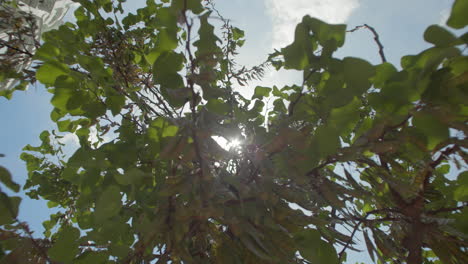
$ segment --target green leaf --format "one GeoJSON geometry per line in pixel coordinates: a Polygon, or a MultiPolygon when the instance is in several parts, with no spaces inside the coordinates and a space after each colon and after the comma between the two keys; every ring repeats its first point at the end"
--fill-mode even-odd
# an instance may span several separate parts
{"type": "Polygon", "coordinates": [[[52,260],[61,262],[66,263],[72,263],[74,258],[78,254],[79,250],[79,244],[78,240],[80,236],[80,231],[74,227],[68,226],[63,227],[59,232],[56,240],[52,247],[48,251],[49,256],[52,260]]]}
{"type": "Polygon", "coordinates": [[[460,50],[454,47],[434,47],[424,51],[417,55],[410,55],[402,57],[401,62],[401,66],[405,69],[409,69],[418,68],[422,69],[426,72],[431,71],[437,68],[443,60],[447,58],[451,58],[459,56],[460,50]]]}
{"type": "Polygon", "coordinates": [[[424,33],[424,39],[428,42],[440,47],[447,47],[457,40],[455,36],[450,32],[444,28],[437,25],[432,25],[428,27],[424,33]]]}
{"type": "Polygon", "coordinates": [[[464,0],[456,0],[453,5],[452,8],[450,16],[447,22],[447,25],[453,28],[457,29],[461,29],[468,25],[468,16],[465,14],[468,14],[468,1],[464,0]]]}
{"type": "Polygon", "coordinates": [[[238,40],[242,38],[244,38],[245,33],[244,32],[244,31],[236,27],[233,27],[232,30],[233,38],[234,40],[238,40]]]}
{"type": "Polygon", "coordinates": [[[159,33],[158,32],[158,37],[157,48],[161,53],[165,51],[170,51],[174,50],[177,46],[177,32],[176,32],[172,30],[165,29],[161,29],[159,33]]]}
{"type": "Polygon", "coordinates": [[[161,53],[157,48],[152,50],[147,54],[145,54],[145,57],[149,64],[153,65],[157,58],[160,56],[161,53]]]}
{"type": "Polygon", "coordinates": [[[287,111],[286,107],[283,101],[283,99],[278,99],[273,102],[274,107],[274,111],[284,113],[288,112],[287,111]]]}
{"type": "Polygon", "coordinates": [[[70,96],[70,97],[66,103],[65,108],[67,110],[71,113],[76,113],[82,107],[83,103],[88,101],[86,97],[84,92],[74,90],[76,91],[71,91],[70,96]]]}
{"type": "Polygon", "coordinates": [[[361,93],[365,91],[370,88],[371,84],[369,80],[375,73],[375,68],[368,62],[359,58],[347,57],[343,59],[343,64],[344,76],[345,80],[348,84],[349,88],[355,91],[356,95],[361,93]]]}
{"type": "Polygon", "coordinates": [[[412,86],[408,86],[407,84],[400,82],[390,82],[382,88],[381,93],[374,93],[370,94],[369,98],[369,102],[372,107],[377,110],[387,113],[391,113],[393,114],[397,112],[401,109],[406,109],[403,107],[410,105],[411,101],[417,100],[419,95],[417,90],[412,86]]]}
{"type": "Polygon", "coordinates": [[[313,152],[317,152],[318,158],[322,158],[333,153],[340,147],[339,132],[334,129],[332,126],[322,127],[317,128],[315,136],[314,142],[311,147],[313,150],[313,152]]]}
{"type": "Polygon", "coordinates": [[[151,123],[149,131],[149,137],[159,142],[159,138],[172,137],[176,136],[178,131],[178,127],[170,124],[166,119],[162,117],[158,117],[151,123]]]}
{"type": "Polygon", "coordinates": [[[89,118],[93,119],[103,115],[106,113],[106,108],[104,104],[100,102],[95,101],[91,101],[83,105],[82,109],[83,115],[89,118]]]}
{"type": "Polygon", "coordinates": [[[65,113],[58,108],[54,108],[51,113],[50,116],[51,120],[55,122],[56,122],[62,118],[67,113],[65,113]]]}
{"type": "Polygon", "coordinates": [[[285,62],[285,69],[292,69],[301,70],[305,68],[309,63],[306,49],[307,44],[306,42],[309,34],[305,25],[301,23],[296,26],[295,33],[295,38],[294,42],[290,45],[282,49],[281,52],[283,54],[285,62]]]}
{"type": "MultiPolygon", "coordinates": [[[[136,24],[140,21],[139,17],[135,15],[130,13],[126,17],[122,19],[122,24],[124,25],[124,29],[128,30],[130,26],[132,26],[136,24]]],[[[79,9],[75,12],[75,16],[77,16],[76,13],[79,9]]]]}
{"type": "Polygon", "coordinates": [[[363,233],[367,250],[368,250],[368,253],[372,260],[373,261],[375,262],[375,256],[374,251],[375,253],[375,248],[368,235],[367,231],[364,231],[363,233]]]}
{"type": "Polygon", "coordinates": [[[10,173],[7,169],[2,166],[0,166],[0,182],[10,189],[15,192],[19,192],[20,188],[20,185],[14,182],[10,173]]]}
{"type": "Polygon", "coordinates": [[[44,228],[44,236],[48,238],[50,238],[51,234],[51,230],[56,226],[58,221],[58,217],[55,216],[57,215],[51,215],[49,220],[44,221],[42,224],[44,228]]]}
{"type": "Polygon", "coordinates": [[[4,193],[0,191],[0,226],[3,225],[8,224],[12,224],[18,215],[19,207],[21,201],[20,197],[13,196],[15,197],[10,197],[4,193]]]}
{"type": "Polygon", "coordinates": [[[48,144],[50,141],[50,132],[46,130],[42,131],[39,137],[42,142],[48,144]]]}
{"type": "MultiPolygon", "coordinates": [[[[93,217],[91,211],[81,211],[77,216],[77,222],[80,228],[83,229],[89,229],[93,228],[93,217]]],[[[82,196],[84,196],[83,193],[82,196]]]]}
{"type": "Polygon", "coordinates": [[[272,89],[268,87],[264,87],[258,86],[255,89],[253,97],[252,95],[252,100],[257,98],[261,100],[264,98],[262,97],[268,97],[272,89]]]}
{"type": "Polygon", "coordinates": [[[48,201],[47,204],[48,209],[49,208],[53,208],[59,206],[59,203],[51,201],[48,201]]]}
{"type": "Polygon", "coordinates": [[[385,62],[375,67],[376,72],[375,76],[371,78],[371,79],[373,83],[374,87],[379,88],[384,86],[385,82],[391,78],[397,71],[397,69],[391,64],[387,62],[385,62]]]}
{"type": "Polygon", "coordinates": [[[81,55],[77,56],[78,61],[82,67],[88,71],[95,79],[102,79],[107,80],[104,78],[110,78],[112,77],[110,73],[106,68],[102,59],[98,57],[81,55]]]}
{"type": "MultiPolygon", "coordinates": [[[[167,93],[167,96],[165,96],[171,106],[178,108],[183,106],[188,102],[192,103],[191,97],[192,93],[191,89],[184,87],[182,88],[168,89],[164,89],[165,93],[167,93]]],[[[177,87],[182,87],[184,83],[182,83],[177,87]]]]}
{"type": "Polygon", "coordinates": [[[466,207],[462,209],[460,214],[458,214],[454,215],[455,222],[454,225],[456,228],[465,234],[468,233],[468,221],[465,220],[468,219],[468,207],[466,207]]]}
{"type": "Polygon", "coordinates": [[[428,149],[433,149],[436,145],[444,140],[448,139],[449,135],[449,131],[448,127],[439,120],[429,113],[418,112],[414,117],[413,122],[414,126],[419,129],[427,136],[428,140],[428,149]]]}
{"type": "Polygon", "coordinates": [[[208,19],[210,16],[211,12],[207,12],[198,18],[200,18],[200,27],[198,31],[199,39],[192,44],[197,47],[196,56],[203,64],[208,65],[214,65],[213,61],[216,62],[215,58],[221,53],[222,53],[221,49],[217,46],[217,42],[221,42],[221,40],[215,35],[214,30],[214,26],[209,23],[208,19]]]}
{"type": "Polygon", "coordinates": [[[468,171],[466,171],[461,173],[460,173],[457,179],[457,186],[454,192],[454,198],[455,200],[460,202],[464,202],[468,201],[468,171]]]}
{"type": "Polygon", "coordinates": [[[162,138],[169,137],[173,137],[177,134],[178,130],[178,128],[177,126],[169,125],[162,129],[162,138]]]}
{"type": "Polygon", "coordinates": [[[324,241],[320,238],[320,234],[317,230],[313,229],[306,229],[295,235],[296,244],[298,245],[299,251],[304,258],[309,261],[313,263],[320,263],[335,264],[339,263],[337,254],[335,249],[331,244],[324,241]]]}
{"type": "Polygon", "coordinates": [[[37,50],[35,54],[35,58],[40,59],[44,61],[51,59],[52,59],[60,54],[60,50],[54,45],[48,42],[46,42],[37,50]]]}
{"type": "Polygon", "coordinates": [[[179,12],[185,9],[187,10],[191,10],[194,14],[199,14],[204,11],[203,5],[201,4],[201,0],[189,0],[191,1],[183,0],[173,0],[172,2],[172,6],[170,6],[179,12]]]}
{"type": "Polygon", "coordinates": [[[307,15],[303,18],[303,22],[310,27],[314,34],[317,38],[321,46],[325,48],[331,43],[335,43],[337,47],[343,46],[345,39],[346,29],[346,25],[342,24],[333,25],[324,22],[316,18],[313,18],[307,15]]]}
{"type": "Polygon", "coordinates": [[[330,127],[331,126],[335,128],[336,132],[341,135],[346,133],[350,133],[360,118],[360,114],[359,109],[361,106],[361,101],[355,97],[353,101],[346,105],[342,107],[333,109],[331,112],[328,123],[330,127]]]}
{"type": "Polygon", "coordinates": [[[44,84],[48,86],[52,86],[55,82],[58,77],[62,75],[67,75],[70,71],[66,65],[56,61],[50,61],[44,64],[37,70],[36,75],[37,80],[44,84]]]}
{"type": "Polygon", "coordinates": [[[94,218],[97,224],[105,224],[106,220],[118,214],[121,208],[122,204],[120,190],[119,186],[112,185],[107,187],[101,195],[98,200],[95,209],[94,218]]]}
{"type": "Polygon", "coordinates": [[[254,254],[261,259],[270,260],[269,254],[267,251],[266,253],[264,249],[254,238],[254,237],[247,235],[245,235],[240,237],[240,239],[247,249],[248,249],[254,254]]]}
{"type": "Polygon", "coordinates": [[[349,103],[353,99],[357,92],[347,87],[344,81],[343,75],[334,74],[327,80],[323,88],[324,89],[320,91],[325,98],[320,102],[323,107],[323,111],[327,111],[332,108],[341,107],[349,103]]]}
{"type": "Polygon", "coordinates": [[[109,257],[107,252],[87,251],[86,251],[77,258],[74,262],[74,263],[79,264],[91,264],[89,263],[98,264],[102,264],[109,263],[108,260],[109,257]]]}
{"type": "MultiPolygon", "coordinates": [[[[70,106],[68,103],[71,98],[76,95],[76,91],[79,86],[78,82],[73,78],[66,76],[61,76],[54,82],[55,86],[54,95],[51,100],[52,105],[58,109],[68,112],[70,106]]],[[[73,99],[76,100],[76,98],[73,99]]]]}
{"type": "Polygon", "coordinates": [[[185,85],[181,77],[177,72],[183,68],[184,56],[181,54],[173,52],[164,52],[158,57],[153,66],[154,80],[158,83],[166,87],[172,89],[181,88],[185,85]]]}
{"type": "Polygon", "coordinates": [[[249,113],[251,118],[257,117],[259,113],[261,113],[262,112],[265,105],[264,101],[256,100],[253,107],[247,112],[249,113]]]}
{"type": "Polygon", "coordinates": [[[105,102],[107,106],[111,111],[114,116],[118,115],[121,111],[122,109],[125,105],[125,96],[121,95],[117,95],[113,96],[108,96],[105,102]]]}
{"type": "Polygon", "coordinates": [[[114,173],[114,177],[119,184],[123,185],[138,184],[145,177],[145,173],[139,169],[135,168],[132,168],[122,174],[118,173],[114,173]]]}
{"type": "Polygon", "coordinates": [[[468,68],[468,58],[465,56],[461,57],[455,58],[454,59],[450,61],[449,68],[450,66],[451,71],[455,76],[463,74],[468,68]]]}
{"type": "Polygon", "coordinates": [[[236,264],[243,263],[241,254],[238,254],[236,250],[232,250],[235,248],[235,244],[229,241],[224,241],[223,243],[216,248],[217,263],[230,264],[236,264]]]}
{"type": "Polygon", "coordinates": [[[210,111],[220,115],[224,115],[228,112],[230,108],[228,104],[219,99],[210,99],[206,105],[207,109],[210,111]]]}
{"type": "Polygon", "coordinates": [[[64,132],[69,131],[70,127],[71,123],[72,124],[71,120],[67,119],[68,120],[58,121],[56,123],[58,128],[60,132],[64,132]]]}

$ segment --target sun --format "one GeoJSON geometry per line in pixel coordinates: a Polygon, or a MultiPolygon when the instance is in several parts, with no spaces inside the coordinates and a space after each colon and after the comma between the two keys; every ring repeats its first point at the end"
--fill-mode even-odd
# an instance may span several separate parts
{"type": "Polygon", "coordinates": [[[224,149],[230,151],[228,150],[236,149],[242,145],[242,140],[238,139],[240,138],[235,138],[227,139],[223,137],[219,136],[213,136],[212,138],[224,149]]]}
{"type": "Polygon", "coordinates": [[[236,148],[240,146],[241,144],[241,140],[237,139],[239,138],[235,138],[230,140],[229,140],[227,145],[229,149],[230,148],[236,148]]]}

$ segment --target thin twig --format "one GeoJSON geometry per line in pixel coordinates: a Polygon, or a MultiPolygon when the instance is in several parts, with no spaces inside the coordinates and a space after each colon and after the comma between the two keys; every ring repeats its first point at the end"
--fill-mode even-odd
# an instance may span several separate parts
{"type": "Polygon", "coordinates": [[[26,50],[22,50],[17,48],[10,45],[5,41],[0,39],[0,45],[4,46],[10,49],[14,50],[18,52],[29,56],[29,57],[33,57],[33,54],[30,52],[26,50]]]}
{"type": "Polygon", "coordinates": [[[458,150],[459,150],[459,146],[455,145],[453,147],[445,149],[445,150],[441,152],[439,157],[435,160],[434,160],[429,164],[428,165],[429,167],[425,169],[425,172],[423,184],[422,188],[419,194],[420,195],[420,199],[423,199],[424,195],[425,192],[430,183],[430,179],[432,175],[433,170],[443,161],[449,156],[458,150]]]}
{"type": "Polygon", "coordinates": [[[303,96],[304,94],[302,90],[303,89],[305,84],[312,75],[314,73],[318,70],[315,69],[311,71],[310,71],[306,77],[305,77],[301,86],[301,90],[298,97],[289,105],[289,111],[288,115],[290,118],[293,114],[294,110],[294,108],[299,101],[303,96]]]}
{"type": "Polygon", "coordinates": [[[354,227],[353,232],[351,234],[349,239],[346,243],[342,250],[340,251],[339,256],[339,263],[341,263],[341,260],[345,251],[350,245],[353,240],[353,238],[355,234],[362,222],[363,221],[359,221],[354,227]]]}
{"type": "Polygon", "coordinates": [[[429,211],[426,213],[429,215],[434,215],[440,213],[447,212],[451,212],[464,209],[464,208],[468,206],[468,204],[464,204],[464,205],[458,207],[448,208],[442,208],[437,210],[429,211]]]}
{"type": "Polygon", "coordinates": [[[51,260],[48,255],[46,250],[41,246],[40,246],[34,238],[31,231],[30,231],[29,227],[26,223],[22,222],[21,222],[17,219],[15,219],[19,224],[26,234],[32,243],[33,245],[40,253],[49,263],[56,263],[52,261],[51,260]]]}
{"type": "MultiPolygon", "coordinates": [[[[200,144],[196,130],[195,130],[197,118],[196,103],[197,98],[198,94],[195,91],[194,85],[194,81],[190,78],[188,78],[188,85],[191,91],[192,99],[191,109],[192,117],[192,121],[193,125],[191,129],[195,148],[195,152],[200,165],[201,175],[203,179],[204,173],[204,164],[203,159],[200,148],[200,144]]],[[[188,22],[187,13],[187,0],[184,0],[184,8],[182,13],[187,30],[186,52],[188,53],[190,64],[190,74],[194,76],[196,69],[195,60],[191,50],[191,41],[190,43],[192,24],[188,22]]]]}
{"type": "Polygon", "coordinates": [[[348,32],[353,32],[362,28],[366,28],[372,32],[374,36],[374,39],[379,48],[379,54],[382,61],[382,63],[387,62],[383,49],[385,49],[380,41],[379,36],[375,29],[367,24],[362,24],[364,25],[356,26],[356,27],[352,29],[347,31],[348,32]]]}
{"type": "MultiPolygon", "coordinates": [[[[353,231],[350,236],[350,237],[345,245],[339,254],[339,261],[340,263],[343,256],[343,255],[346,250],[350,245],[353,240],[354,236],[358,229],[361,224],[369,220],[366,219],[370,216],[370,215],[379,213],[388,212],[395,212],[400,213],[394,209],[390,208],[384,208],[382,209],[378,209],[367,212],[365,216],[361,219],[358,222],[354,227],[353,231]]],[[[397,219],[393,219],[389,217],[388,218],[376,219],[374,220],[383,220],[388,221],[386,220],[391,220],[395,221],[397,219]]]]}

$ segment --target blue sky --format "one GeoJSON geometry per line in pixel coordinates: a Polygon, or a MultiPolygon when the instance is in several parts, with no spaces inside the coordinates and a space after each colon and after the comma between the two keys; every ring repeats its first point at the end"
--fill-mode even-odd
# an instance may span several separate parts
{"type": "MultiPolygon", "coordinates": [[[[231,19],[233,24],[245,30],[247,42],[240,50],[239,63],[250,66],[263,62],[274,47],[279,48],[286,45],[292,40],[295,24],[301,20],[302,16],[308,14],[331,23],[347,23],[349,28],[366,23],[375,28],[379,33],[388,61],[398,66],[400,57],[404,55],[417,53],[430,46],[421,38],[425,29],[429,24],[444,24],[453,3],[453,0],[396,0],[392,1],[374,0],[236,0],[225,1],[219,0],[214,2],[224,16],[231,19]]],[[[0,153],[5,154],[6,158],[0,158],[0,165],[8,168],[17,182],[23,184],[27,177],[25,165],[19,158],[22,148],[27,144],[38,145],[40,132],[47,129],[55,129],[49,115],[52,109],[49,103],[51,97],[41,85],[34,85],[24,92],[15,92],[11,101],[0,97],[0,153]]],[[[364,58],[375,64],[379,64],[378,49],[370,32],[365,29],[347,35],[345,47],[338,52],[337,56],[352,56],[364,58]]],[[[23,199],[20,211],[20,219],[29,222],[37,237],[43,230],[41,222],[48,219],[50,211],[44,202],[27,199],[23,199]]],[[[238,87],[245,95],[250,95],[256,85],[283,85],[300,82],[300,72],[275,72],[271,70],[266,75],[264,80],[252,83],[245,87],[238,87]]],[[[139,0],[129,0],[125,7],[130,13],[147,1],[139,0]]],[[[353,257],[353,264],[355,260],[371,263],[366,253],[353,257]]],[[[71,19],[73,14],[68,14],[65,19],[71,19]]]]}

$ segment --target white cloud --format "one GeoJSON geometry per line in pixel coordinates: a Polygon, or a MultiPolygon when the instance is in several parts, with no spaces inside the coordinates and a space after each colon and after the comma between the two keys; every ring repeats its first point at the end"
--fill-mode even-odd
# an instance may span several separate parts
{"type": "Polygon", "coordinates": [[[61,143],[65,145],[65,146],[62,147],[62,152],[67,158],[71,156],[80,146],[79,140],[75,133],[65,133],[67,134],[62,134],[63,137],[57,140],[61,143]]]}
{"type": "Polygon", "coordinates": [[[328,23],[344,23],[359,5],[359,0],[287,0],[264,0],[267,11],[271,18],[273,23],[272,32],[272,47],[279,48],[288,45],[294,38],[294,31],[295,27],[301,20],[304,15],[308,15],[322,20],[328,23]]]}
{"type": "Polygon", "coordinates": [[[73,133],[66,133],[59,141],[64,144],[66,145],[79,146],[79,140],[77,136],[73,133]]]}

